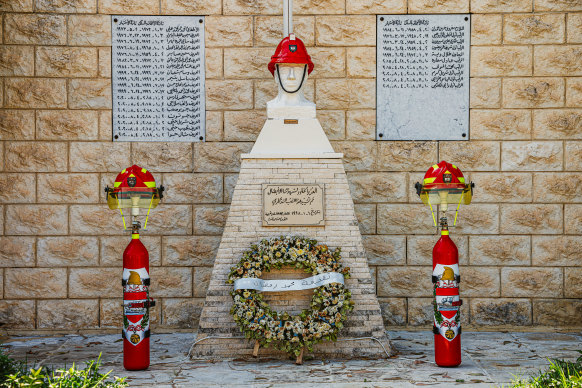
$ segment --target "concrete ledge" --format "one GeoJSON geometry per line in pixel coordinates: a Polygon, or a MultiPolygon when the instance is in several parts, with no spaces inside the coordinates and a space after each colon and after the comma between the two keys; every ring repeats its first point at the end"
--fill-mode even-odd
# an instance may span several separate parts
{"type": "MultiPolygon", "coordinates": [[[[340,336],[336,342],[331,341],[327,341],[314,345],[313,353],[306,350],[305,354],[316,358],[337,359],[356,359],[360,358],[383,359],[393,356],[397,353],[391,344],[387,334],[375,339],[367,337],[357,338],[349,337],[342,337],[340,336]]],[[[217,338],[212,336],[208,336],[208,340],[205,340],[205,335],[201,333],[192,347],[189,355],[192,360],[201,359],[213,359],[217,357],[224,358],[251,357],[253,352],[255,340],[246,339],[237,337],[225,338],[217,338]]],[[[279,359],[286,359],[290,357],[287,353],[271,348],[260,347],[259,352],[259,357],[267,357],[279,359]]]]}
{"type": "Polygon", "coordinates": [[[241,159],[343,159],[343,153],[290,153],[286,154],[278,153],[268,154],[264,153],[258,154],[251,154],[247,153],[245,154],[241,154],[241,159]]]}

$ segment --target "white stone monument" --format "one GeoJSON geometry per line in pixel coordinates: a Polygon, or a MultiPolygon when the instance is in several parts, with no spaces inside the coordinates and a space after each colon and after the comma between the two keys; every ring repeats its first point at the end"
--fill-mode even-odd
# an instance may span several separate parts
{"type": "MultiPolygon", "coordinates": [[[[238,357],[253,354],[254,341],[243,339],[230,313],[233,286],[226,283],[231,267],[237,264],[243,252],[262,239],[290,235],[302,236],[315,239],[333,249],[341,246],[343,267],[350,267],[351,277],[345,281],[355,303],[353,312],[349,313],[344,327],[339,333],[337,342],[328,341],[315,345],[313,355],[340,358],[365,357],[385,357],[394,353],[384,328],[381,313],[368,267],[348,182],[342,160],[343,154],[335,153],[316,116],[315,104],[304,97],[303,89],[313,65],[302,42],[292,32],[292,24],[286,22],[285,37],[278,46],[269,66],[279,87],[278,96],[267,103],[267,120],[250,153],[242,155],[241,168],[211,278],[204,307],[201,315],[197,340],[190,353],[192,358],[221,357],[238,357]],[[263,187],[270,184],[283,185],[318,185],[324,187],[324,219],[321,223],[297,225],[295,221],[288,225],[264,226],[263,187]]],[[[263,293],[272,307],[299,311],[307,295],[294,292],[278,292],[276,297],[263,293]]],[[[263,275],[305,277],[309,275],[284,270],[263,275]]],[[[267,348],[260,350],[259,355],[287,357],[286,353],[267,348]]]]}

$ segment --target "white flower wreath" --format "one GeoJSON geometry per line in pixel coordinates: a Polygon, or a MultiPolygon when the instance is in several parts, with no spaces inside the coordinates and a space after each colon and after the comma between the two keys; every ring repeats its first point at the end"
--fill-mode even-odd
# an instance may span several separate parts
{"type": "MultiPolygon", "coordinates": [[[[350,291],[341,283],[332,283],[315,288],[310,307],[294,317],[286,312],[278,313],[270,308],[259,291],[242,289],[232,291],[233,303],[231,314],[246,338],[257,340],[261,346],[271,346],[297,356],[305,346],[311,352],[314,344],[327,340],[335,341],[348,312],[354,309],[350,291]]],[[[302,237],[287,237],[263,240],[257,245],[252,245],[250,250],[244,252],[239,264],[231,269],[227,283],[231,284],[242,278],[259,278],[263,273],[275,268],[279,269],[285,266],[291,266],[302,269],[314,275],[331,272],[339,272],[349,279],[349,267],[343,268],[340,262],[341,256],[339,247],[332,253],[327,246],[302,237]]]]}

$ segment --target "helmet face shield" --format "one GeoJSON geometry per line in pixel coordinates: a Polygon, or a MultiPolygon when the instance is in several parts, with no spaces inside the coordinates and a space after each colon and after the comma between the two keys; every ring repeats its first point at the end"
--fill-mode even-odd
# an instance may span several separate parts
{"type": "Polygon", "coordinates": [[[457,185],[452,185],[449,187],[442,185],[438,187],[426,188],[426,186],[421,189],[420,198],[425,205],[440,205],[444,203],[457,205],[462,204],[467,205],[471,203],[472,197],[472,190],[470,184],[464,184],[462,188],[457,185]]]}
{"type": "Polygon", "coordinates": [[[109,208],[113,210],[131,208],[139,208],[152,209],[156,207],[160,201],[160,195],[157,188],[129,187],[121,187],[117,188],[111,189],[107,192],[107,201],[109,208]]]}

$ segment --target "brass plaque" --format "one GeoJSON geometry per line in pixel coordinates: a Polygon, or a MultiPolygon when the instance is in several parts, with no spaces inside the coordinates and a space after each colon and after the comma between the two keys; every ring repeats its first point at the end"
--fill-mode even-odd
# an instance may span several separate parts
{"type": "Polygon", "coordinates": [[[324,185],[320,184],[262,184],[263,218],[263,226],[323,226],[325,223],[324,208],[324,185]]]}

